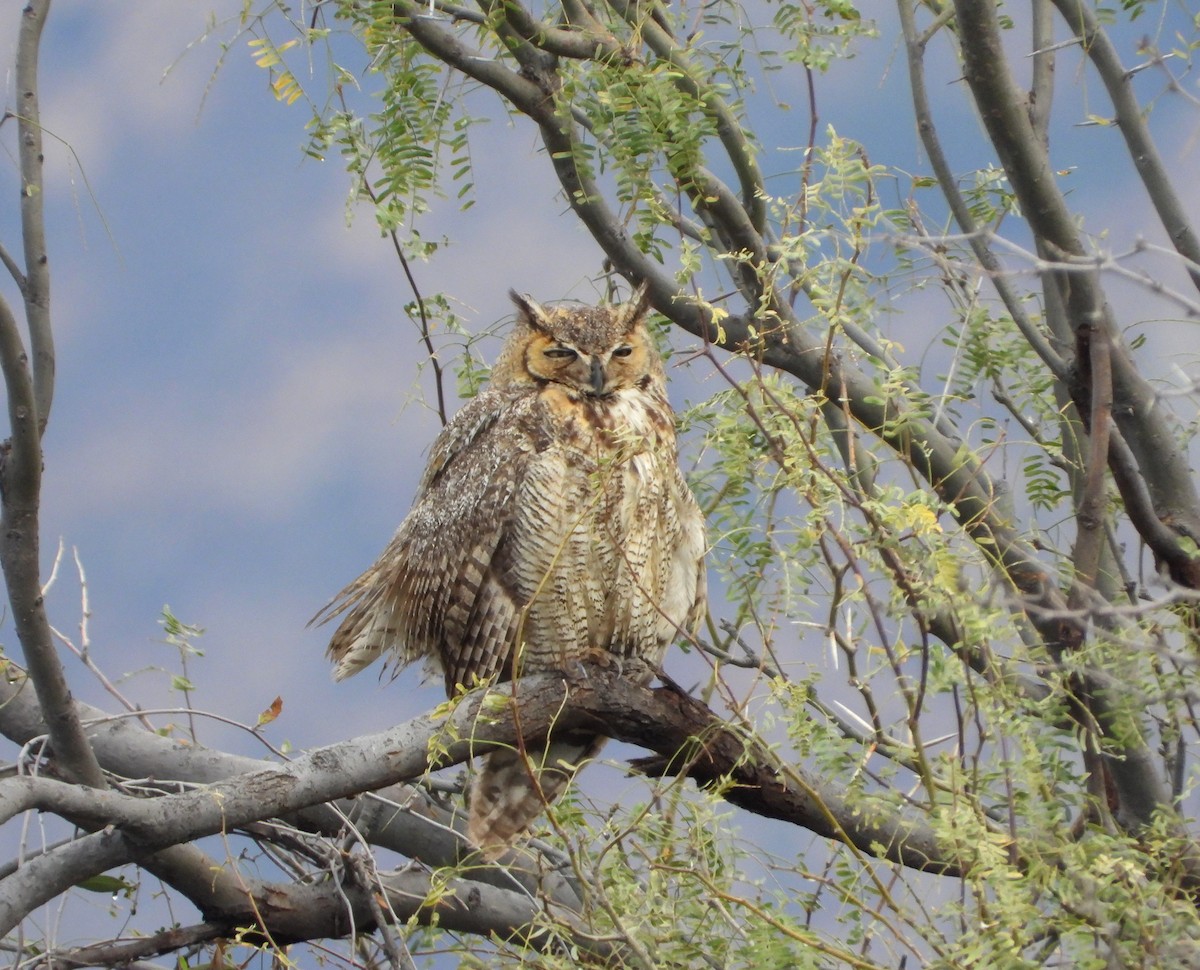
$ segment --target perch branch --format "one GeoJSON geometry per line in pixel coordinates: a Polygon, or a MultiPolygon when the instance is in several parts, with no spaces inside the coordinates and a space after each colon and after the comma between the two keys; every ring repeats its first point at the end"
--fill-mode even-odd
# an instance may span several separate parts
{"type": "Polygon", "coordinates": [[[380,734],[321,748],[291,762],[253,771],[194,790],[147,799],[109,791],[86,792],[54,780],[16,777],[0,781],[0,790],[9,809],[39,809],[73,817],[82,812],[93,825],[106,820],[105,828],[30,860],[0,883],[0,933],[8,931],[24,914],[85,878],[122,864],[137,862],[162,849],[412,778],[498,747],[511,747],[522,732],[527,743],[549,730],[585,727],[652,749],[670,760],[672,770],[705,785],[719,785],[724,797],[749,810],[806,827],[902,865],[934,873],[957,874],[958,862],[941,850],[934,835],[920,823],[896,814],[875,816],[857,811],[853,799],[833,785],[809,776],[800,768],[780,764],[762,744],[725,724],[705,706],[670,689],[641,688],[608,671],[590,668],[583,683],[567,685],[553,675],[518,682],[519,720],[512,704],[499,702],[505,691],[466,697],[447,718],[420,717],[380,734]]]}

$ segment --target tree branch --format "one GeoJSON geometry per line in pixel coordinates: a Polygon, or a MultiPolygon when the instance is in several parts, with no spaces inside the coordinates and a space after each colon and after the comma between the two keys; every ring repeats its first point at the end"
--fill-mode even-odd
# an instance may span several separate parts
{"type": "MultiPolygon", "coordinates": [[[[967,237],[972,251],[1022,335],[1051,371],[1061,379],[1067,376],[1067,365],[1026,312],[1024,301],[1009,280],[999,260],[988,244],[986,235],[980,232],[942,148],[929,103],[925,82],[924,59],[926,37],[917,34],[914,12],[914,0],[901,0],[898,4],[902,29],[905,38],[910,84],[918,131],[941,191],[947,202],[956,223],[967,237]]],[[[1040,57],[1034,64],[1045,66],[1040,57]]]]}
{"type": "MultiPolygon", "coordinates": [[[[1089,450],[1086,461],[1082,494],[1079,499],[1076,518],[1078,529],[1074,553],[1075,581],[1085,587],[1095,588],[1098,583],[1108,499],[1106,472],[1109,462],[1110,419],[1112,404],[1112,374],[1108,335],[1101,325],[1080,326],[1076,333],[1077,347],[1076,355],[1091,406],[1086,413],[1089,450]]],[[[1073,593],[1067,605],[1078,607],[1073,593]]]]}
{"type": "Polygon", "coordinates": [[[41,133],[37,99],[37,57],[39,41],[50,0],[33,0],[23,11],[17,57],[17,81],[21,107],[19,131],[22,184],[21,214],[26,263],[24,298],[34,360],[32,374],[18,327],[7,304],[0,301],[0,366],[6,386],[12,438],[0,450],[0,557],[16,629],[46,719],[55,758],[62,772],[75,780],[96,787],[104,781],[79,724],[52,637],[41,594],[39,551],[39,511],[42,464],[41,438],[52,398],[54,361],[49,318],[49,281],[44,230],[41,133]]]}
{"type": "Polygon", "coordinates": [[[621,50],[614,36],[609,32],[593,29],[592,25],[570,24],[568,29],[559,28],[537,18],[524,6],[515,0],[479,0],[488,17],[504,19],[515,36],[529,42],[534,46],[558,56],[584,60],[595,58],[602,50],[612,56],[618,56],[621,50]]]}
{"type": "Polygon", "coordinates": [[[44,220],[43,152],[37,78],[40,37],[50,8],[50,0],[31,0],[23,10],[16,60],[16,81],[20,103],[18,119],[19,154],[22,184],[21,203],[21,218],[25,260],[25,281],[22,289],[31,343],[36,422],[39,439],[46,429],[54,392],[55,357],[50,318],[50,283],[44,220]]]}
{"type": "MultiPolygon", "coordinates": [[[[464,821],[434,801],[423,788],[400,783],[374,792],[370,795],[310,806],[284,819],[301,830],[329,837],[342,837],[349,821],[366,842],[420,861],[434,868],[451,868],[461,864],[473,849],[466,839],[464,821]]],[[[95,752],[105,771],[124,778],[156,779],[139,785],[140,789],[170,793],[272,768],[275,763],[180,743],[144,729],[136,719],[115,716],[78,702],[78,714],[87,726],[95,752]]],[[[546,862],[514,854],[504,858],[502,867],[477,867],[471,875],[475,881],[544,898],[563,910],[578,911],[581,907],[580,895],[563,874],[546,862]]],[[[47,734],[40,712],[20,670],[10,663],[5,680],[0,680],[0,733],[21,746],[47,734]]],[[[199,868],[206,875],[215,871],[211,864],[199,868]]]]}
{"type": "MultiPolygon", "coordinates": [[[[1063,262],[1087,261],[1074,218],[1060,192],[1047,152],[1038,139],[1024,106],[1025,100],[1008,69],[994,6],[956,0],[966,77],[987,130],[1043,253],[1063,262]]],[[[1060,284],[1071,328],[1101,326],[1107,331],[1113,379],[1113,417],[1135,456],[1159,518],[1178,532],[1200,541],[1200,505],[1187,456],[1180,448],[1152,388],[1135,368],[1120,337],[1101,288],[1092,273],[1078,272],[1060,284]]],[[[1166,548],[1155,548],[1155,553],[1172,567],[1172,576],[1193,588],[1200,588],[1200,568],[1178,540],[1166,548]]],[[[1085,414],[1090,404],[1073,386],[1076,406],[1085,414]]]]}
{"type": "Polygon", "coordinates": [[[676,41],[649,12],[655,4],[645,6],[626,0],[606,0],[609,4],[641,37],[648,47],[680,72],[675,82],[680,89],[703,104],[714,120],[718,137],[737,176],[741,189],[741,205],[744,215],[756,234],[765,234],[767,218],[764,182],[753,147],[745,137],[744,128],[729,105],[703,77],[703,73],[676,41]]]}
{"type": "Polygon", "coordinates": [[[1128,152],[1163,226],[1176,249],[1186,260],[1185,265],[1193,284],[1200,290],[1200,241],[1188,217],[1186,207],[1175,193],[1172,181],[1146,124],[1145,113],[1133,93],[1131,73],[1125,70],[1108,36],[1101,28],[1092,9],[1080,0],[1052,0],[1067,24],[1078,33],[1083,49],[1092,62],[1108,92],[1118,122],[1116,127],[1126,142],[1128,152]]]}
{"type": "Polygon", "coordinates": [[[921,823],[901,816],[875,817],[862,814],[850,795],[796,767],[781,765],[763,745],[725,724],[700,703],[671,690],[639,687],[608,671],[588,668],[586,681],[568,686],[558,677],[544,676],[517,683],[521,731],[511,703],[500,703],[506,689],[466,697],[447,718],[420,717],[386,732],[321,748],[291,762],[252,772],[199,789],[147,800],[110,791],[85,793],[48,779],[11,778],[0,784],[15,806],[74,815],[85,812],[92,825],[107,819],[107,827],[31,860],[0,882],[0,933],[6,932],[30,910],[85,878],[121,864],[140,861],[162,849],[419,776],[498,747],[511,747],[521,735],[528,744],[554,729],[586,728],[653,749],[671,760],[671,770],[705,785],[719,785],[725,798],[753,812],[788,821],[908,867],[944,874],[957,874],[958,862],[943,852],[933,834],[921,823]]]}
{"type": "Polygon", "coordinates": [[[1033,71],[1029,95],[1029,112],[1032,126],[1044,146],[1049,144],[1049,128],[1054,90],[1054,78],[1056,62],[1056,50],[1053,43],[1053,11],[1049,0],[1031,0],[1032,31],[1031,38],[1033,71]]]}
{"type": "Polygon", "coordinates": [[[168,928],[140,940],[103,943],[45,955],[48,968],[67,970],[91,966],[123,966],[134,960],[175,952],[187,946],[223,939],[237,932],[244,943],[270,943],[281,946],[368,933],[377,927],[373,895],[382,892],[398,923],[414,920],[421,925],[437,925],[444,930],[512,941],[536,949],[556,949],[567,943],[576,948],[587,962],[602,961],[616,950],[613,946],[573,931],[567,923],[554,927],[538,902],[527,895],[462,879],[434,875],[427,871],[408,869],[381,874],[377,882],[362,885],[352,877],[309,884],[258,883],[254,887],[253,904],[237,916],[207,920],[194,926],[168,928]]]}

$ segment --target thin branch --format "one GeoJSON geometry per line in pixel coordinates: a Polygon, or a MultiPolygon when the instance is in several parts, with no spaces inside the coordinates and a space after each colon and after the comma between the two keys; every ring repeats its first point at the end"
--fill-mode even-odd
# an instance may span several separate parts
{"type": "Polygon", "coordinates": [[[25,261],[25,285],[23,289],[27,324],[31,341],[33,381],[36,399],[35,414],[39,439],[46,429],[54,392],[55,357],[50,318],[50,283],[44,220],[43,152],[37,76],[40,38],[50,8],[50,0],[31,0],[23,10],[16,57],[16,84],[20,102],[18,118],[19,155],[22,181],[21,219],[25,261]]]}
{"type": "MultiPolygon", "coordinates": [[[[437,405],[435,410],[442,426],[446,426],[448,419],[444,374],[444,369],[432,340],[431,326],[425,301],[395,228],[389,228],[387,232],[407,282],[413,294],[419,318],[417,325],[419,336],[434,375],[434,386],[437,405]]],[[[358,190],[365,194],[372,204],[378,209],[379,200],[364,170],[359,179],[358,190]]],[[[349,110],[345,100],[344,92],[339,88],[337,94],[344,111],[348,114],[349,110]]],[[[350,137],[356,137],[352,132],[350,137]]]]}
{"type": "Polygon", "coordinates": [[[190,926],[179,926],[161,930],[139,939],[131,940],[114,940],[61,951],[50,950],[46,953],[44,966],[49,970],[81,970],[88,967],[105,966],[126,966],[133,961],[178,951],[187,947],[219,939],[229,931],[225,923],[204,922],[190,926]]]}
{"type": "MultiPolygon", "coordinates": [[[[1087,428],[1089,443],[1082,494],[1078,503],[1076,518],[1078,530],[1074,553],[1075,577],[1078,583],[1094,589],[1097,585],[1105,534],[1104,525],[1107,514],[1107,469],[1109,462],[1110,421],[1112,405],[1112,377],[1110,347],[1107,333],[1098,320],[1092,327],[1082,326],[1077,332],[1077,359],[1084,365],[1082,375],[1090,402],[1087,428]]],[[[1068,605],[1077,606],[1073,593],[1068,605]]]]}
{"type": "Polygon", "coordinates": [[[1142,108],[1133,94],[1131,73],[1125,70],[1110,40],[1097,21],[1094,10],[1081,0],[1051,0],[1070,27],[1078,32],[1082,45],[1105,86],[1116,115],[1117,128],[1125,140],[1129,156],[1139,174],[1157,214],[1174,246],[1189,262],[1188,272],[1195,286],[1200,289],[1200,271],[1194,268],[1200,261],[1200,240],[1191,224],[1186,207],[1175,192],[1171,178],[1149,131],[1142,108]]]}
{"type": "MultiPolygon", "coordinates": [[[[555,55],[580,60],[598,59],[601,54],[611,57],[624,56],[621,47],[612,33],[592,26],[573,25],[568,29],[556,27],[535,17],[527,8],[514,0],[506,0],[502,3],[491,0],[481,1],[487,16],[505,21],[515,35],[535,47],[555,55]]],[[[481,22],[486,23],[487,18],[481,18],[481,22]]]]}
{"type": "Polygon", "coordinates": [[[26,283],[26,278],[21,268],[12,257],[4,246],[0,243],[0,261],[10,273],[17,285],[19,290],[24,294],[26,283]]]}
{"type": "Polygon", "coordinates": [[[942,148],[930,107],[924,78],[924,51],[926,39],[917,35],[913,0],[898,0],[902,30],[905,38],[911,89],[918,130],[940,189],[947,201],[955,220],[965,235],[975,257],[984,269],[1021,334],[1056,377],[1065,378],[1068,366],[1026,312],[1024,301],[1008,281],[999,260],[988,244],[958,187],[958,183],[942,148]]]}
{"type": "Polygon", "coordinates": [[[403,28],[434,56],[491,88],[518,107],[545,99],[545,92],[534,83],[521,76],[496,60],[465,44],[452,32],[441,27],[436,20],[428,15],[423,5],[407,0],[396,0],[394,7],[403,20],[403,28]]]}
{"type": "Polygon", "coordinates": [[[757,163],[755,149],[745,137],[743,125],[729,105],[704,78],[704,73],[664,28],[639,5],[623,0],[606,0],[638,33],[647,46],[679,71],[675,83],[681,90],[700,101],[712,116],[716,130],[730,163],[737,174],[742,194],[740,203],[756,234],[766,233],[766,196],[762,174],[757,163]]]}
{"type": "Polygon", "coordinates": [[[40,441],[36,428],[36,409],[32,380],[28,370],[26,352],[17,321],[8,302],[0,294],[0,368],[5,384],[12,437],[0,451],[0,472],[4,477],[4,497],[26,502],[36,499],[40,485],[41,464],[40,441]]]}
{"type": "Polygon", "coordinates": [[[1032,44],[1033,74],[1029,96],[1029,109],[1031,124],[1044,145],[1049,143],[1048,133],[1054,92],[1055,54],[1053,39],[1053,14],[1050,0],[1030,0],[1032,12],[1032,44]]]}

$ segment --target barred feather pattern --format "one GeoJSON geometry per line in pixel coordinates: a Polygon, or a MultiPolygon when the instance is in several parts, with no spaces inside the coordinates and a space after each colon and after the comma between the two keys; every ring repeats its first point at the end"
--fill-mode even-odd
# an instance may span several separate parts
{"type": "MultiPolygon", "coordinates": [[[[442,673],[448,696],[486,682],[571,668],[597,651],[658,667],[670,642],[694,629],[705,611],[704,529],[702,516],[677,464],[674,424],[661,360],[645,326],[646,298],[641,292],[628,304],[609,307],[545,307],[514,293],[519,317],[484,390],[452,419],[435,443],[412,509],[376,563],[341,592],[314,620],[341,619],[328,648],[339,681],[384,657],[402,666],[423,658],[442,673]]],[[[542,745],[492,753],[471,787],[467,834],[490,858],[501,854],[568,785],[581,763],[596,756],[605,739],[573,734],[542,745]]]]}

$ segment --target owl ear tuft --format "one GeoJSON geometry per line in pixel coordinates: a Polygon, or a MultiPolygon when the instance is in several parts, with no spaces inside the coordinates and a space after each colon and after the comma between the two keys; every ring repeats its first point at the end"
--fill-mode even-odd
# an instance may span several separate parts
{"type": "Polygon", "coordinates": [[[538,329],[546,329],[548,325],[548,315],[545,309],[528,294],[520,294],[514,289],[509,289],[509,296],[517,307],[519,318],[529,325],[538,329]]]}
{"type": "Polygon", "coordinates": [[[621,311],[622,317],[627,329],[631,329],[644,318],[650,307],[650,299],[648,283],[644,281],[636,287],[628,301],[622,305],[621,311]]]}

